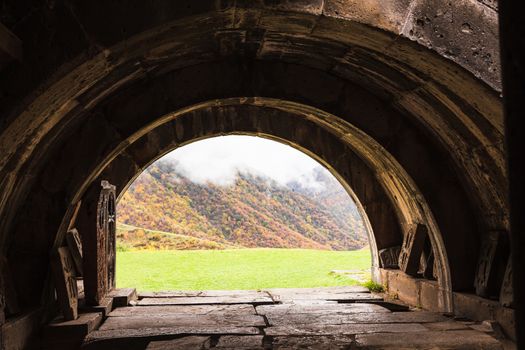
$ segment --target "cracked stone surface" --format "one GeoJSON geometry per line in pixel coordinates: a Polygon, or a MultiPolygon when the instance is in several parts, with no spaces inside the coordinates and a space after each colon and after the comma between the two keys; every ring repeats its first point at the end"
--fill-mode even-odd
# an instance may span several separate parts
{"type": "Polygon", "coordinates": [[[119,307],[112,311],[99,328],[86,336],[83,349],[147,349],[151,350],[174,349],[354,349],[503,349],[502,344],[489,329],[472,327],[473,322],[460,322],[439,313],[423,311],[391,311],[386,301],[380,305],[367,302],[382,300],[381,295],[370,293],[360,287],[303,289],[277,289],[257,291],[217,291],[189,292],[181,291],[139,294],[140,302],[135,306],[119,307]],[[268,298],[270,302],[260,305],[261,298],[268,298]]]}

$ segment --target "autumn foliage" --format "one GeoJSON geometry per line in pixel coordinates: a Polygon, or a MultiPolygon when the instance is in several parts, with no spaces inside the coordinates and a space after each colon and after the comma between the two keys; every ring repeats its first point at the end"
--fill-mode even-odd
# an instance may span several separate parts
{"type": "Polygon", "coordinates": [[[118,219],[121,224],[118,235],[121,246],[138,249],[218,249],[242,247],[304,248],[335,250],[352,250],[361,248],[367,244],[366,232],[359,214],[354,204],[338,182],[321,168],[315,173],[323,187],[315,190],[293,182],[284,187],[269,179],[245,173],[238,173],[234,183],[226,186],[209,183],[201,184],[193,182],[181,174],[173,163],[161,160],[153,164],[138,177],[123,196],[118,205],[118,219]]]}

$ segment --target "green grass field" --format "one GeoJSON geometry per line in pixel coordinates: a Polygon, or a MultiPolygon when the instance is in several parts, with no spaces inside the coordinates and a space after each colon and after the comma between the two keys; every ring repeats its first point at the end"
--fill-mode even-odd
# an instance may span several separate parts
{"type": "Polygon", "coordinates": [[[371,262],[370,251],[366,248],[356,251],[330,251],[299,249],[256,249],[202,250],[149,250],[117,252],[117,287],[121,288],[134,287],[141,291],[180,290],[204,290],[257,289],[283,287],[290,288],[351,285],[358,284],[357,280],[331,273],[332,270],[351,270],[362,279],[369,279],[371,262]]]}

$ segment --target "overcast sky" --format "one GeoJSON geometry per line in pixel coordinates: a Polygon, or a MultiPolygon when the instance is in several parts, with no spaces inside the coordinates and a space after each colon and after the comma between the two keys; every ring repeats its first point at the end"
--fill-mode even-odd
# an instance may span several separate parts
{"type": "Polygon", "coordinates": [[[191,180],[200,183],[210,182],[221,185],[232,184],[238,171],[266,176],[283,185],[291,181],[298,181],[309,187],[318,188],[323,185],[314,179],[313,169],[322,165],[305,154],[287,145],[260,137],[231,135],[211,138],[195,142],[177,149],[166,155],[164,159],[176,160],[178,166],[178,170],[191,180]]]}

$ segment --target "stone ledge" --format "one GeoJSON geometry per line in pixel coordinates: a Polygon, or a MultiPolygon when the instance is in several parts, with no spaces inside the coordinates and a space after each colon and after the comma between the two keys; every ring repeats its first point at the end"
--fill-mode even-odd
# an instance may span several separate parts
{"type": "MultiPolygon", "coordinates": [[[[389,294],[397,298],[401,301],[413,307],[421,308],[426,310],[438,312],[444,310],[439,303],[441,292],[436,281],[415,278],[408,275],[399,270],[380,269],[381,278],[389,294]]],[[[453,292],[454,315],[467,318],[474,321],[494,320],[499,323],[505,335],[510,339],[516,341],[516,335],[514,317],[514,310],[503,306],[497,301],[486,299],[473,294],[456,292],[453,292]]]]}

